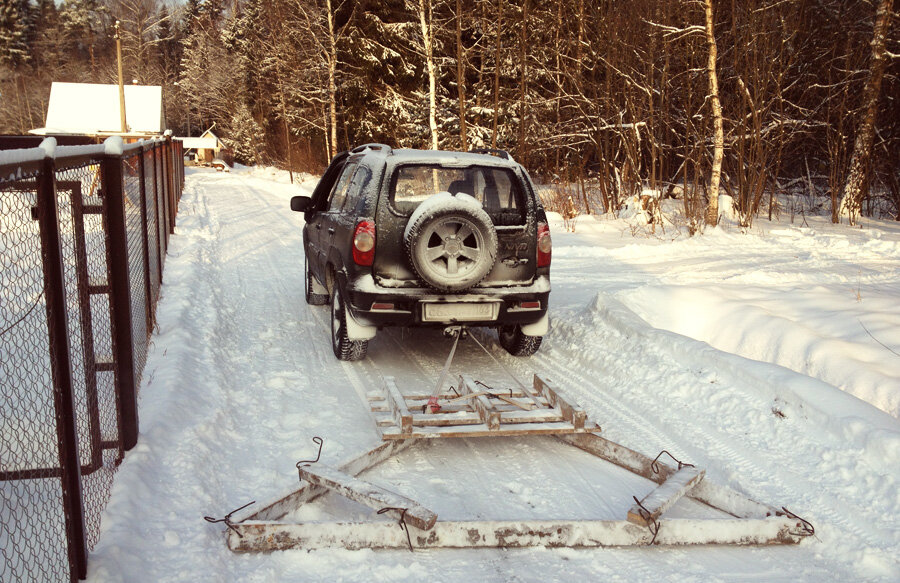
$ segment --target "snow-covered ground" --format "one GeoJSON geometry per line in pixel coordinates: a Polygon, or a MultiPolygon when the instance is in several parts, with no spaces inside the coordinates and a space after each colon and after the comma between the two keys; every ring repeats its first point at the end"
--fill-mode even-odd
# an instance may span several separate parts
{"type": "MultiPolygon", "coordinates": [[[[312,436],[324,437],[323,462],[333,464],[376,445],[379,439],[362,397],[386,374],[395,375],[402,390],[430,390],[451,345],[436,331],[382,331],[371,343],[367,360],[351,364],[335,361],[329,344],[327,309],[307,306],[303,297],[302,216],[287,209],[290,195],[311,191],[314,178],[292,186],[283,174],[261,168],[226,173],[190,169],[174,235],[171,241],[158,319],[141,390],[141,437],[118,473],[99,545],[91,555],[89,581],[480,581],[897,581],[900,577],[900,355],[900,227],[872,221],[859,231],[807,219],[810,227],[762,222],[748,235],[718,232],[672,242],[657,238],[634,238],[625,221],[579,219],[575,234],[554,223],[552,325],[539,354],[526,360],[506,356],[489,331],[479,335],[494,355],[525,380],[535,371],[554,380],[583,405],[607,437],[651,456],[664,449],[707,470],[707,479],[733,487],[762,502],[787,507],[815,524],[818,535],[795,547],[371,551],[321,550],[235,555],[226,549],[222,525],[203,522],[204,514],[218,517],[253,500],[266,500],[297,483],[296,461],[316,456],[312,436]]],[[[390,486],[432,507],[447,518],[623,518],[633,495],[644,496],[650,483],[550,438],[451,440],[412,449],[364,474],[365,479],[390,486]]],[[[452,369],[496,386],[509,382],[484,353],[470,342],[461,344],[452,369]]],[[[303,519],[370,517],[369,510],[328,495],[297,513],[303,519]]],[[[693,513],[690,500],[681,500],[671,513],[693,513]]]]}

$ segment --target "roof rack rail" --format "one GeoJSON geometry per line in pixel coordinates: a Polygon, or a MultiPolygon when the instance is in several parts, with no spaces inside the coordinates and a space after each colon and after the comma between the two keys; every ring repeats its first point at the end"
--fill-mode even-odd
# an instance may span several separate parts
{"type": "Polygon", "coordinates": [[[392,154],[392,148],[388,145],[377,143],[368,143],[356,147],[351,150],[353,154],[362,152],[368,149],[373,150],[383,151],[388,155],[392,154]]]}
{"type": "Polygon", "coordinates": [[[512,158],[508,152],[508,151],[500,149],[482,148],[471,149],[469,153],[484,154],[488,154],[495,155],[501,158],[508,160],[512,160],[512,158]]]}

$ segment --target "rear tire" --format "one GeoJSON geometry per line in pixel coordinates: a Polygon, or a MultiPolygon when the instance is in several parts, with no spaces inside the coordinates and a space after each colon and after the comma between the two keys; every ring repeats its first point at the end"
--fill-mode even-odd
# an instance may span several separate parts
{"type": "Polygon", "coordinates": [[[328,294],[323,294],[315,293],[314,288],[314,277],[309,268],[307,259],[304,253],[304,267],[306,284],[305,289],[305,298],[307,303],[311,305],[326,305],[329,300],[328,294]]]}
{"type": "Polygon", "coordinates": [[[364,359],[367,352],[368,340],[350,340],[347,335],[346,312],[346,307],[337,282],[335,282],[331,296],[331,332],[333,352],[338,359],[344,361],[356,361],[364,359]]]}
{"type": "Polygon", "coordinates": [[[534,355],[540,347],[542,342],[542,336],[529,336],[524,334],[519,325],[512,325],[498,327],[499,344],[513,356],[522,357],[534,355]]]}

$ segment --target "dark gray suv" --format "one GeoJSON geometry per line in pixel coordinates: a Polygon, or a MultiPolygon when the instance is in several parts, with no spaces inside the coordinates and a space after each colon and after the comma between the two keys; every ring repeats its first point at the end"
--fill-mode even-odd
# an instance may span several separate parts
{"type": "Polygon", "coordinates": [[[318,305],[331,304],[332,342],[335,355],[342,360],[361,360],[378,329],[387,326],[429,327],[474,326],[497,328],[501,345],[515,356],[535,354],[548,327],[549,272],[551,257],[551,241],[546,215],[527,172],[503,150],[466,152],[395,150],[383,144],[367,144],[335,156],[311,196],[292,197],[291,210],[305,212],[304,241],[307,303],[318,305]]]}

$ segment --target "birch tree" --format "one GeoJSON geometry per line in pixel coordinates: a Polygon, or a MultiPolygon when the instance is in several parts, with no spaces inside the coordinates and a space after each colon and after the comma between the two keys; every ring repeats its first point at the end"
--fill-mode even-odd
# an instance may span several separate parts
{"type": "Polygon", "coordinates": [[[431,148],[435,150],[439,149],[439,141],[437,121],[437,77],[435,61],[433,53],[434,48],[433,29],[432,19],[433,15],[432,0],[418,0],[418,13],[420,24],[428,77],[429,119],[429,125],[431,132],[431,148]]]}
{"type": "MultiPolygon", "coordinates": [[[[716,64],[717,54],[717,47],[714,26],[714,11],[713,0],[705,0],[705,27],[708,52],[707,72],[709,87],[708,97],[712,114],[714,131],[713,140],[713,159],[710,173],[709,192],[709,199],[706,216],[707,225],[715,226],[718,222],[720,210],[719,205],[719,190],[724,152],[724,135],[722,109],[719,94],[717,70],[716,64]]],[[[722,210],[727,216],[731,217],[730,198],[722,210]]]]}
{"type": "Polygon", "coordinates": [[[840,210],[841,216],[847,217],[851,225],[855,225],[858,220],[864,196],[864,190],[868,177],[868,167],[875,135],[875,127],[882,81],[888,57],[885,46],[885,39],[892,17],[892,0],[880,0],[876,15],[871,48],[870,71],[863,95],[864,112],[858,128],[848,173],[841,197],[840,210]]]}

